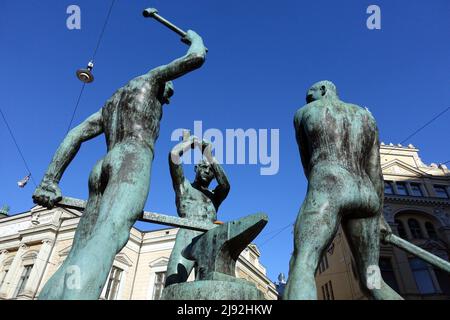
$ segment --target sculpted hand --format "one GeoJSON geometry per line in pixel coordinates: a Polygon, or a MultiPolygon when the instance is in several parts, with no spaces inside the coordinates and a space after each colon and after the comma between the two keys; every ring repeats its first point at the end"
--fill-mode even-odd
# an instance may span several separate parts
{"type": "Polygon", "coordinates": [[[49,209],[53,208],[56,203],[62,200],[62,196],[61,191],[57,183],[52,181],[46,180],[44,179],[36,189],[32,197],[33,198],[33,202],[40,205],[48,208],[49,209]]]}
{"type": "Polygon", "coordinates": [[[186,33],[186,36],[182,38],[182,40],[184,43],[191,44],[196,41],[202,41],[202,39],[196,32],[192,30],[188,30],[186,33]]]}
{"type": "Polygon", "coordinates": [[[202,146],[203,154],[206,158],[209,163],[211,164],[213,163],[212,148],[213,146],[211,142],[207,140],[203,139],[205,140],[202,140],[202,146]]]}
{"type": "Polygon", "coordinates": [[[189,139],[191,146],[192,149],[199,148],[201,147],[200,139],[198,137],[194,136],[190,136],[189,139]]]}
{"type": "Polygon", "coordinates": [[[383,215],[381,215],[380,218],[379,222],[380,224],[380,231],[381,239],[383,239],[388,235],[393,233],[392,230],[389,225],[386,221],[383,215]]]}

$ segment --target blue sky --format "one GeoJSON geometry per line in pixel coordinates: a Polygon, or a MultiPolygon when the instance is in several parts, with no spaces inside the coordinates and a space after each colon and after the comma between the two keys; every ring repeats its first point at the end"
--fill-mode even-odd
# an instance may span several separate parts
{"type": "MultiPolygon", "coordinates": [[[[75,125],[100,108],[115,90],[134,77],[184,54],[187,48],[176,35],[154,21],[142,18],[142,8],[157,7],[162,15],[184,28],[195,30],[202,36],[209,51],[206,62],[201,69],[175,82],[175,94],[170,105],[165,108],[152,173],[151,189],[145,210],[176,215],[176,207],[167,164],[167,154],[174,143],[169,138],[175,128],[193,128],[194,120],[202,120],[204,129],[280,129],[280,168],[277,175],[261,176],[259,165],[225,165],[231,184],[231,193],[218,212],[220,220],[230,220],[261,211],[269,214],[270,222],[255,243],[261,245],[262,261],[273,281],[280,271],[287,274],[289,258],[293,247],[291,227],[266,243],[281,228],[294,221],[307,189],[294,136],[292,121],[294,112],[305,103],[305,92],[313,82],[325,79],[334,81],[343,100],[369,107],[379,123],[381,141],[398,143],[450,104],[449,76],[450,54],[450,4],[447,0],[419,1],[371,1],[355,0],[303,1],[285,0],[171,1],[117,0],[95,61],[95,82],[87,85],[75,118],[75,125]],[[380,5],[382,15],[382,30],[366,29],[366,8],[371,4],[380,5]]],[[[37,182],[41,179],[67,128],[81,84],[75,77],[75,70],[86,65],[92,54],[110,4],[109,0],[78,0],[18,1],[7,0],[0,3],[0,31],[2,76],[0,80],[0,106],[7,117],[37,182]],[[66,25],[66,7],[75,3],[81,7],[81,30],[67,30],[66,25]]],[[[4,125],[0,120],[0,205],[9,204],[13,214],[29,210],[33,205],[31,198],[34,187],[31,182],[25,189],[18,189],[16,181],[28,174],[4,125]]],[[[105,153],[104,138],[98,137],[83,146],[60,182],[64,195],[81,198],[87,198],[87,179],[91,168],[105,153]]],[[[449,111],[407,142],[417,146],[425,163],[450,161],[448,134],[449,111]]],[[[140,229],[152,229],[160,226],[138,223],[140,229]]],[[[193,167],[184,168],[192,178],[193,167]]]]}

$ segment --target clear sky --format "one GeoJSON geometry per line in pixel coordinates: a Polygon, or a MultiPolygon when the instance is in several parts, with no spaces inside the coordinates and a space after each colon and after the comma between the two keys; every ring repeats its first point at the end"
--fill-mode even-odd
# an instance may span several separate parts
{"type": "MultiPolygon", "coordinates": [[[[383,1],[348,0],[306,1],[282,0],[173,1],[117,0],[97,55],[94,68],[95,82],[87,86],[76,114],[74,125],[99,109],[115,90],[134,77],[184,54],[187,48],[174,33],[152,20],[143,19],[142,8],[156,7],[162,15],[184,28],[195,30],[202,36],[209,51],[206,62],[202,68],[176,81],[172,103],[165,108],[153,167],[150,193],[145,210],[176,215],[175,199],[168,170],[167,155],[174,142],[169,138],[176,128],[193,128],[195,119],[203,121],[203,129],[280,129],[280,165],[278,175],[260,176],[260,165],[225,165],[231,184],[231,192],[219,211],[219,218],[226,221],[262,211],[269,215],[270,222],[255,242],[261,246],[263,264],[267,267],[269,277],[275,281],[279,272],[288,273],[288,262],[293,246],[291,227],[271,239],[279,230],[294,221],[305,194],[307,184],[301,166],[292,123],[294,111],[305,104],[305,92],[313,82],[325,79],[334,81],[343,100],[368,107],[377,119],[382,141],[398,143],[430,119],[450,105],[450,18],[449,0],[383,1]],[[381,7],[381,30],[368,30],[366,9],[372,3],[381,7]]],[[[7,117],[38,184],[67,128],[81,85],[75,74],[76,68],[85,67],[93,52],[111,0],[47,0],[5,0],[0,2],[0,60],[2,75],[0,79],[0,106],[7,117]],[[72,3],[81,7],[81,30],[68,30],[66,9],[72,3]]],[[[34,188],[31,182],[22,190],[15,183],[27,173],[4,124],[0,118],[0,205],[9,203],[12,215],[28,210],[33,206],[31,198],[34,188]]],[[[63,195],[87,199],[87,179],[91,168],[105,153],[104,138],[99,137],[84,144],[61,181],[63,195]]],[[[449,111],[407,142],[417,146],[425,163],[449,161],[449,111]]],[[[138,223],[140,229],[158,228],[160,226],[138,223]]],[[[192,178],[193,168],[189,166],[184,169],[192,178]]]]}

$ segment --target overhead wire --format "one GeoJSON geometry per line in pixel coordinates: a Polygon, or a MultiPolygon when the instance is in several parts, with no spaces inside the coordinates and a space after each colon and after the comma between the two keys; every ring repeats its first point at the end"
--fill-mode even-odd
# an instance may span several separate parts
{"type": "MultiPolygon", "coordinates": [[[[116,0],[111,0],[110,6],[103,25],[99,36],[94,50],[91,58],[91,62],[94,63],[95,59],[96,56],[104,35],[107,26],[110,19],[112,10],[114,6],[116,0]]],[[[71,116],[68,127],[67,126],[66,135],[70,130],[75,117],[75,115],[82,97],[85,87],[86,83],[84,81],[82,85],[71,116]]]]}
{"type": "Polygon", "coordinates": [[[31,180],[34,185],[37,186],[34,180],[30,167],[27,162],[23,153],[19,145],[11,128],[8,122],[4,113],[0,106],[0,113],[7,128],[10,135],[19,154],[23,162],[25,167],[27,170],[31,180]]]}

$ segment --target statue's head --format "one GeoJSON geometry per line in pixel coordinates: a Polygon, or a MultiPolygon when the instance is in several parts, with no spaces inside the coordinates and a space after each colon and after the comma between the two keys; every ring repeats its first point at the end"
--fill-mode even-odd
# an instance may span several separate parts
{"type": "Polygon", "coordinates": [[[164,88],[164,92],[162,93],[161,102],[163,104],[168,104],[170,103],[170,99],[173,95],[174,93],[174,89],[173,82],[171,81],[167,81],[165,84],[164,88]]]}
{"type": "Polygon", "coordinates": [[[196,165],[195,165],[194,169],[196,174],[195,181],[199,184],[204,187],[208,187],[214,177],[214,174],[210,165],[209,162],[204,159],[201,162],[196,165]]]}
{"type": "Polygon", "coordinates": [[[331,81],[325,80],[324,81],[320,81],[316,83],[311,86],[307,93],[306,99],[307,103],[308,103],[325,98],[333,98],[337,99],[338,95],[336,87],[331,81]]]}

